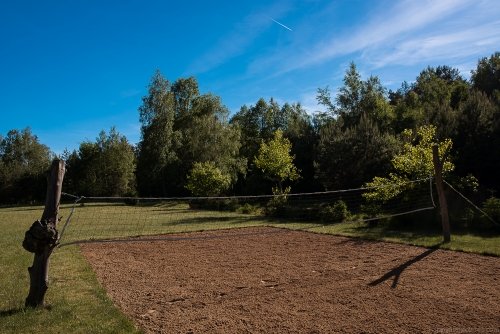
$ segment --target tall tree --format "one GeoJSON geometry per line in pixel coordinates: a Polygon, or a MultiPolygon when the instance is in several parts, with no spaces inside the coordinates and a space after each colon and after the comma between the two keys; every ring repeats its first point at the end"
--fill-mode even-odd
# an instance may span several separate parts
{"type": "Polygon", "coordinates": [[[189,112],[189,122],[185,123],[183,127],[178,129],[182,134],[182,149],[178,152],[179,164],[176,166],[178,178],[178,184],[179,188],[184,186],[186,182],[186,171],[191,169],[195,162],[211,162],[226,175],[230,176],[231,184],[235,183],[240,175],[244,175],[246,171],[246,159],[242,158],[239,153],[240,147],[240,127],[228,123],[227,118],[229,113],[226,107],[222,103],[219,97],[209,94],[205,94],[196,97],[189,112]]]}
{"type": "Polygon", "coordinates": [[[290,104],[286,102],[282,107],[272,98],[267,102],[261,98],[252,107],[244,106],[231,118],[230,123],[237,125],[241,128],[241,155],[248,160],[248,171],[245,179],[240,181],[238,185],[241,192],[254,194],[266,192],[268,182],[254,165],[253,157],[257,156],[261,141],[266,142],[273,138],[275,131],[282,130],[284,137],[289,139],[292,144],[292,154],[296,156],[296,165],[302,171],[303,176],[297,185],[298,189],[312,192],[317,184],[313,177],[314,146],[317,138],[311,118],[303,109],[299,103],[290,104]]]}
{"type": "Polygon", "coordinates": [[[341,125],[334,121],[321,128],[315,163],[316,176],[325,189],[344,189],[354,187],[358,187],[375,176],[390,169],[390,160],[398,148],[396,139],[391,135],[380,132],[376,124],[367,116],[363,115],[358,125],[343,130],[341,125]]]}
{"type": "Polygon", "coordinates": [[[351,63],[345,74],[343,81],[344,84],[339,89],[338,93],[335,98],[335,103],[332,99],[330,91],[328,87],[318,89],[317,101],[328,109],[329,112],[343,128],[349,128],[358,124],[363,114],[365,114],[375,121],[380,129],[385,132],[391,128],[390,126],[394,116],[392,107],[386,97],[386,91],[377,76],[371,76],[366,80],[362,80],[361,76],[358,71],[355,64],[351,63]]]}
{"type": "Polygon", "coordinates": [[[444,138],[453,137],[456,133],[458,113],[457,111],[460,104],[467,96],[468,88],[468,84],[461,76],[459,70],[446,66],[435,67],[429,67],[420,73],[411,89],[409,98],[413,100],[412,104],[422,111],[418,114],[422,117],[413,126],[433,125],[436,126],[438,138],[444,138]]]}
{"type": "Polygon", "coordinates": [[[472,70],[471,82],[472,80],[473,87],[485,93],[490,97],[493,97],[500,104],[500,52],[496,52],[489,57],[490,58],[485,57],[479,60],[476,70],[472,70]]]}
{"type": "Polygon", "coordinates": [[[121,136],[113,126],[107,135],[106,131],[101,131],[95,142],[85,142],[81,143],[79,149],[70,154],[67,160],[67,183],[72,192],[89,196],[122,196],[135,194],[135,154],[132,146],[130,145],[125,136],[121,136]]]}
{"type": "Polygon", "coordinates": [[[30,128],[26,128],[22,130],[10,130],[5,137],[0,137],[0,202],[12,202],[38,200],[43,199],[46,183],[44,175],[50,165],[52,154],[47,146],[40,143],[36,135],[32,134],[30,128]]]}
{"type": "Polygon", "coordinates": [[[142,126],[142,139],[139,145],[137,177],[140,193],[150,195],[163,195],[182,194],[186,193],[187,171],[192,169],[194,163],[211,161],[222,171],[230,175],[233,182],[237,179],[239,174],[244,174],[246,163],[239,155],[240,143],[240,127],[228,124],[228,110],[222,103],[220,97],[210,94],[200,94],[197,81],[194,77],[177,79],[172,85],[158,72],[152,78],[149,88],[149,94],[143,98],[143,104],[139,109],[142,126]]]}
{"type": "Polygon", "coordinates": [[[293,104],[285,103],[282,108],[282,115],[286,115],[286,126],[283,127],[284,131],[284,136],[289,139],[292,145],[291,153],[295,156],[294,163],[301,172],[301,177],[294,186],[297,192],[312,192],[321,189],[320,184],[314,176],[314,171],[315,149],[318,140],[318,136],[313,125],[312,118],[302,107],[299,103],[293,104]]]}
{"type": "Polygon", "coordinates": [[[148,94],[142,98],[143,103],[139,108],[141,127],[141,140],[139,144],[137,163],[137,177],[138,189],[141,194],[148,195],[167,195],[168,191],[168,186],[167,169],[168,165],[177,161],[177,156],[175,151],[179,142],[179,133],[174,130],[174,124],[176,100],[174,95],[171,91],[171,86],[168,80],[165,79],[158,70],[151,79],[148,89],[148,94]]]}
{"type": "Polygon", "coordinates": [[[456,162],[457,172],[460,176],[465,176],[471,174],[478,178],[481,185],[494,191],[500,191],[500,174],[496,171],[500,170],[500,107],[496,105],[487,94],[474,88],[470,93],[468,98],[461,106],[459,112],[457,131],[457,135],[454,140],[457,156],[456,162]]]}

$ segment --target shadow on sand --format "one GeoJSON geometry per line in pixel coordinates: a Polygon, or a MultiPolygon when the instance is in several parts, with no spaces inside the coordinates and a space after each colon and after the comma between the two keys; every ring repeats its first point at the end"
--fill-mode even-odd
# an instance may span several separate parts
{"type": "Polygon", "coordinates": [[[441,243],[434,245],[421,254],[396,267],[395,267],[378,279],[368,284],[370,286],[376,286],[385,281],[393,277],[393,282],[390,288],[396,288],[400,277],[404,270],[413,264],[424,259],[433,253],[438,250],[441,243]]]}

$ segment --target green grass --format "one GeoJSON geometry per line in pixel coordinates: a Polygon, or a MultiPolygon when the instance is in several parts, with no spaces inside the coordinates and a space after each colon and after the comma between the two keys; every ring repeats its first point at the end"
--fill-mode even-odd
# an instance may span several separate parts
{"type": "Polygon", "coordinates": [[[78,250],[77,246],[71,246],[58,250],[51,256],[50,271],[50,286],[46,295],[47,309],[24,309],[24,301],[29,291],[29,281],[27,269],[32,263],[33,255],[24,250],[21,245],[25,232],[34,220],[41,215],[41,208],[15,208],[13,209],[0,209],[0,246],[2,250],[0,254],[0,265],[2,272],[0,279],[0,333],[134,333],[138,332],[131,321],[124,316],[113,304],[98,283],[94,274],[78,250]]]}
{"type": "MultiPolygon", "coordinates": [[[[115,307],[99,284],[92,270],[79,251],[78,246],[71,245],[57,249],[51,257],[50,278],[50,286],[45,299],[50,308],[36,310],[24,309],[24,300],[27,295],[29,286],[27,267],[31,265],[33,255],[24,250],[21,246],[25,231],[42,214],[42,207],[19,207],[15,208],[0,208],[0,246],[2,250],[0,254],[0,333],[132,333],[139,332],[130,321],[115,307]]],[[[316,232],[403,243],[424,246],[433,246],[440,243],[442,238],[439,232],[400,230],[392,228],[389,223],[371,227],[361,222],[326,225],[320,224],[274,220],[255,215],[230,212],[200,211],[192,210],[186,204],[172,203],[153,206],[86,205],[77,208],[62,241],[71,242],[80,239],[94,239],[147,234],[172,233],[255,226],[272,226],[316,232]]],[[[500,256],[500,235],[481,235],[461,232],[452,235],[452,243],[440,245],[442,248],[500,256]]],[[[63,206],[61,211],[64,220],[69,215],[70,206],[63,206]]]]}
{"type": "Polygon", "coordinates": [[[370,227],[364,222],[353,222],[349,223],[345,223],[329,225],[315,226],[307,229],[308,231],[346,236],[374,240],[380,240],[426,247],[436,247],[457,251],[461,251],[487,255],[500,256],[500,234],[486,235],[479,235],[475,233],[469,233],[461,231],[452,234],[451,243],[442,244],[443,237],[439,231],[419,230],[410,231],[393,228],[385,224],[380,224],[380,226],[370,227]]]}

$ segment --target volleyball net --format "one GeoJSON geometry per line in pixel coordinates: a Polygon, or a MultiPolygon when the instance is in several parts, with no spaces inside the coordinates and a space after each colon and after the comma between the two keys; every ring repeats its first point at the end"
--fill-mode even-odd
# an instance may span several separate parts
{"type": "Polygon", "coordinates": [[[361,188],[319,192],[278,195],[241,196],[219,197],[170,197],[160,198],[122,197],[87,197],[63,193],[63,201],[67,203],[61,206],[61,214],[63,218],[59,241],[60,246],[98,240],[113,240],[123,238],[154,236],[172,233],[239,227],[260,226],[284,226],[284,224],[316,224],[321,225],[360,221],[373,221],[414,214],[435,208],[432,178],[427,178],[389,186],[400,188],[399,195],[389,200],[383,201],[368,200],[366,194],[375,192],[376,188],[361,188]]]}

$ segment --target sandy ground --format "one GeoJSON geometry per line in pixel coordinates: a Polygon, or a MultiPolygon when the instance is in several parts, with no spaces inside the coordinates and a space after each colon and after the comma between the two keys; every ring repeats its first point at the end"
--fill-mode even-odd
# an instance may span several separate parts
{"type": "Polygon", "coordinates": [[[246,228],[239,229],[171,235],[159,240],[84,244],[80,247],[95,271],[99,280],[115,303],[147,333],[500,333],[500,258],[355,239],[274,228],[246,228]]]}

